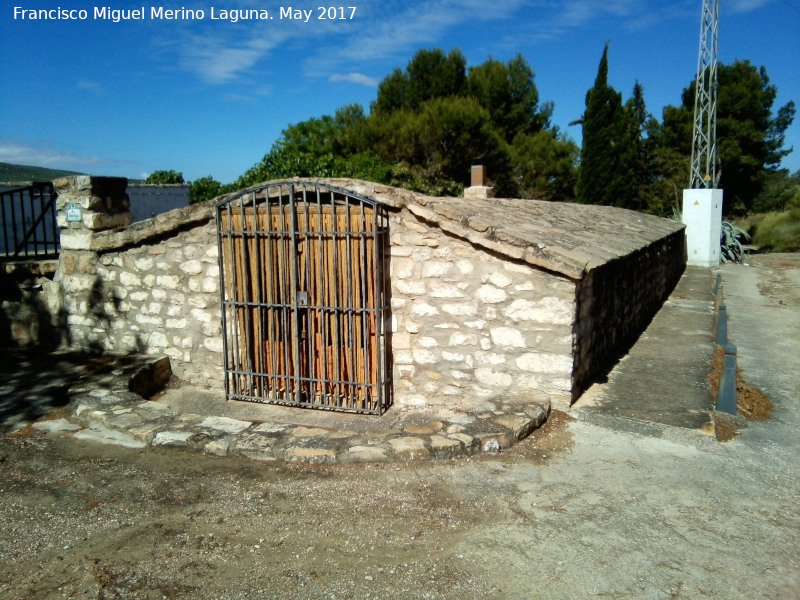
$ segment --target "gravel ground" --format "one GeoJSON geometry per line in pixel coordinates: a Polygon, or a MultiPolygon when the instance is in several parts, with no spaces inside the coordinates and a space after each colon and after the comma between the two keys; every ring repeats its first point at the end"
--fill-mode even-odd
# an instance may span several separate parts
{"type": "Polygon", "coordinates": [[[15,436],[0,437],[0,598],[195,599],[416,599],[569,599],[573,598],[794,600],[800,598],[800,385],[800,316],[799,255],[722,269],[732,330],[746,380],[762,389],[776,407],[771,420],[752,424],[724,445],[707,436],[674,432],[662,439],[602,428],[554,411],[546,425],[506,453],[448,461],[319,466],[270,464],[189,453],[174,448],[133,451],[81,442],[65,434],[43,434],[29,428],[15,436]]]}
{"type": "Polygon", "coordinates": [[[160,599],[165,598],[461,599],[666,598],[791,599],[800,597],[798,467],[779,458],[771,468],[760,450],[746,445],[753,427],[768,428],[770,423],[754,424],[728,444],[667,441],[606,430],[555,412],[546,426],[503,455],[447,461],[364,465],[272,465],[239,459],[209,457],[175,449],[131,451],[49,435],[0,439],[0,598],[160,599]]]}
{"type": "Polygon", "coordinates": [[[562,451],[573,443],[566,429],[566,417],[555,415],[536,441],[499,459],[463,459],[459,461],[339,466],[267,465],[246,460],[201,456],[177,450],[133,452],[32,433],[0,440],[3,477],[0,487],[0,595],[5,598],[489,598],[504,595],[502,577],[484,572],[479,553],[472,553],[467,537],[477,530],[516,518],[503,497],[515,487],[501,480],[509,459],[544,465],[546,452],[562,451]]]}

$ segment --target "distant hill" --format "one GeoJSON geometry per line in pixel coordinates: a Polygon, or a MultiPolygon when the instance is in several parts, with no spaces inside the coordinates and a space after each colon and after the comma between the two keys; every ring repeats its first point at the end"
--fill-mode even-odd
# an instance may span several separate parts
{"type": "Polygon", "coordinates": [[[49,181],[61,177],[75,175],[81,175],[82,173],[71,171],[13,164],[0,162],[0,182],[11,183],[38,181],[49,181]]]}

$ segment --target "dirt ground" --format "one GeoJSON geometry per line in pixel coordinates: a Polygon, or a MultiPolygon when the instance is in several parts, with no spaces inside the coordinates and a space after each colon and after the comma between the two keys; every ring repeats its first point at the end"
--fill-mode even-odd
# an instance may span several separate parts
{"type": "Polygon", "coordinates": [[[173,449],[136,452],[57,439],[32,433],[0,440],[0,509],[0,596],[7,599],[38,598],[490,598],[503,595],[502,577],[483,572],[479,561],[457,553],[467,531],[517,518],[497,493],[497,480],[457,482],[460,467],[479,462],[491,478],[516,461],[543,464],[574,443],[564,428],[570,417],[557,412],[535,438],[498,457],[435,463],[354,465],[348,466],[271,465],[244,460],[196,455],[173,449]]]}
{"type": "Polygon", "coordinates": [[[608,598],[639,600],[691,599],[792,600],[800,598],[800,469],[797,323],[800,259],[772,258],[793,262],[726,269],[728,306],[745,377],[775,404],[771,420],[749,422],[736,438],[722,445],[709,436],[664,439],[602,428],[555,411],[545,426],[504,454],[444,461],[320,466],[264,463],[158,448],[133,451],[25,430],[21,436],[0,437],[0,599],[335,599],[487,599],[545,600],[608,598]]]}

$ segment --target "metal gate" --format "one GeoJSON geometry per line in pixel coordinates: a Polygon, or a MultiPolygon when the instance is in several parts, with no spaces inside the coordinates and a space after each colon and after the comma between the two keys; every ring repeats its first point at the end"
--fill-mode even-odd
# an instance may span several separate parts
{"type": "Polygon", "coordinates": [[[0,192],[0,221],[2,221],[2,231],[0,235],[0,258],[23,258],[34,257],[39,258],[58,257],[60,244],[56,219],[56,195],[52,182],[43,182],[24,187],[14,187],[0,192]]]}
{"type": "Polygon", "coordinates": [[[335,187],[314,183],[292,182],[266,185],[243,192],[216,205],[220,265],[226,395],[231,399],[376,414],[382,414],[390,405],[389,369],[386,338],[387,298],[384,258],[388,242],[388,218],[382,204],[335,187]]]}

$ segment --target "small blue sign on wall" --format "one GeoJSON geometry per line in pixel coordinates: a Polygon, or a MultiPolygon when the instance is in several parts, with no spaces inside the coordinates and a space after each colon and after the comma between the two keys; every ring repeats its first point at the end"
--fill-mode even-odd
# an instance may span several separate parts
{"type": "Polygon", "coordinates": [[[81,207],[78,205],[73,203],[68,206],[66,210],[66,216],[67,222],[78,222],[82,221],[82,214],[81,207]]]}

